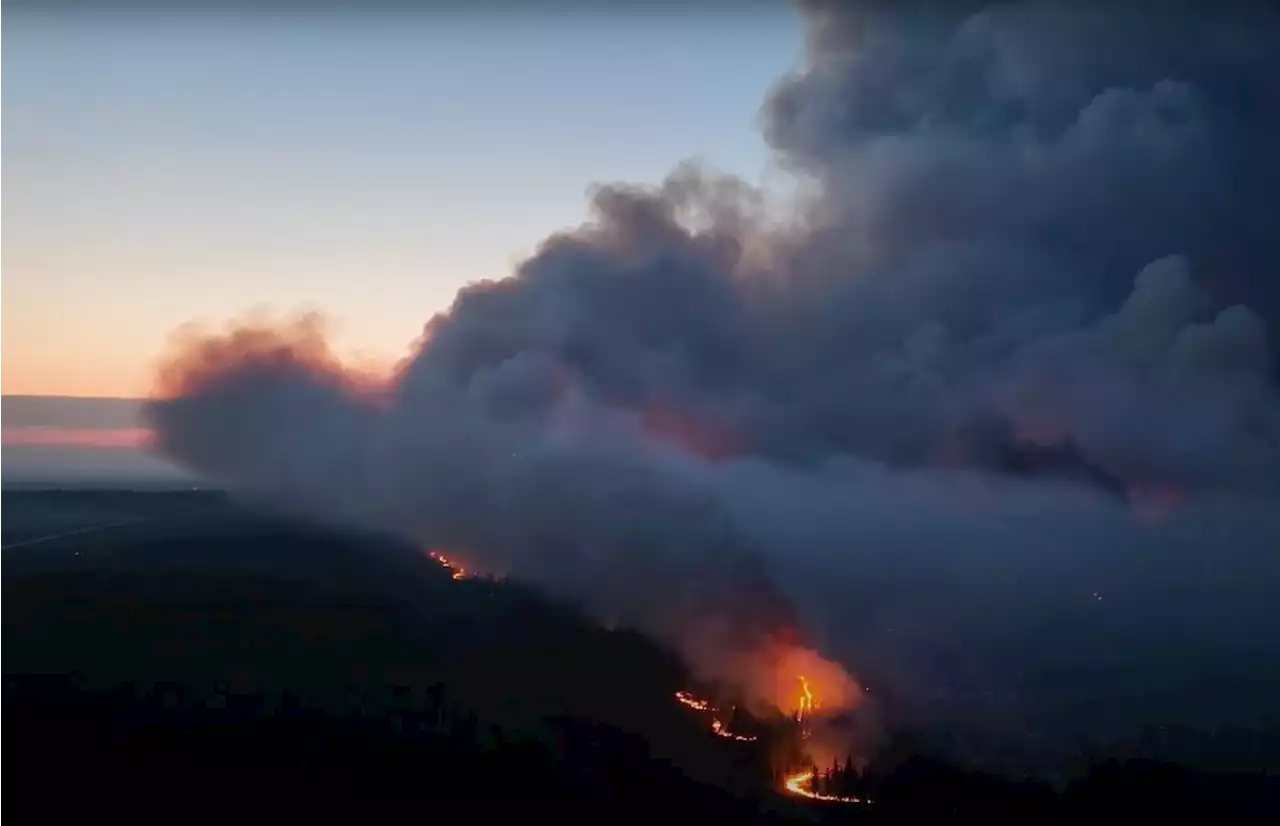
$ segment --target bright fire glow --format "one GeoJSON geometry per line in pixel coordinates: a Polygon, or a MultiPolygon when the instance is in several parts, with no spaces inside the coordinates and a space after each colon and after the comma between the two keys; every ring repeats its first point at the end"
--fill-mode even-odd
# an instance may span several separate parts
{"type": "Polygon", "coordinates": [[[730,681],[746,685],[752,695],[765,700],[784,714],[806,719],[819,710],[835,712],[854,710],[864,699],[862,687],[841,665],[822,656],[819,652],[800,643],[794,634],[780,633],[765,640],[749,652],[745,652],[729,671],[730,681]]]}
{"type": "Polygon", "coordinates": [[[812,791],[811,784],[814,778],[814,773],[809,770],[788,775],[784,781],[784,787],[787,792],[810,799],[824,801],[846,803],[867,803],[865,799],[854,796],[846,796],[823,794],[812,791]]]}
{"type": "MultiPolygon", "coordinates": [[[[758,740],[757,736],[738,733],[730,729],[717,715],[717,711],[710,701],[699,697],[688,691],[681,690],[674,693],[676,701],[695,711],[712,713],[711,731],[719,737],[740,742],[752,742],[758,740]]],[[[859,804],[869,802],[859,797],[823,794],[813,791],[811,786],[814,776],[812,771],[807,770],[789,775],[784,780],[784,790],[797,796],[818,801],[859,804]]],[[[797,720],[803,722],[805,718],[820,708],[820,704],[806,676],[799,675],[800,692],[796,698],[794,712],[797,720]]],[[[429,558],[451,572],[451,578],[455,580],[465,579],[467,570],[455,560],[438,551],[428,551],[429,558]]],[[[802,736],[807,735],[807,729],[802,729],[802,736]]]]}
{"type": "Polygon", "coordinates": [[[464,579],[467,575],[466,569],[455,561],[447,557],[443,554],[437,551],[429,551],[428,556],[444,568],[451,572],[451,579],[458,580],[464,579]]]}
{"type": "Polygon", "coordinates": [[[814,695],[805,676],[801,675],[797,678],[800,682],[801,692],[797,700],[796,714],[798,719],[802,720],[810,713],[818,707],[816,703],[814,695]]]}
{"type": "Polygon", "coordinates": [[[717,735],[724,738],[744,742],[751,742],[758,739],[755,735],[745,735],[734,732],[729,729],[718,719],[712,719],[712,731],[717,735]]]}
{"type": "MultiPolygon", "coordinates": [[[[713,716],[711,723],[711,729],[713,733],[721,737],[742,742],[751,742],[757,740],[757,736],[741,734],[733,731],[721,720],[713,716]]],[[[692,709],[703,712],[710,711],[714,713],[714,709],[709,701],[700,698],[687,691],[678,691],[674,694],[678,702],[692,709]]]]}

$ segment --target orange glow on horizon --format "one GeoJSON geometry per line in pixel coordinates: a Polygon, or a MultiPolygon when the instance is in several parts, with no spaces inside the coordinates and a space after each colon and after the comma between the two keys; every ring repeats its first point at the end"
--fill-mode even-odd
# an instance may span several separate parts
{"type": "Polygon", "coordinates": [[[145,448],[151,444],[153,434],[148,428],[71,428],[44,426],[5,426],[0,431],[0,440],[5,445],[37,445],[100,448],[145,448]]]}
{"type": "Polygon", "coordinates": [[[102,349],[86,346],[87,356],[78,351],[66,352],[60,351],[46,352],[28,345],[10,347],[3,364],[3,396],[39,396],[69,398],[119,399],[141,399],[147,397],[152,381],[151,354],[145,351],[133,357],[110,353],[103,356],[102,349]]]}

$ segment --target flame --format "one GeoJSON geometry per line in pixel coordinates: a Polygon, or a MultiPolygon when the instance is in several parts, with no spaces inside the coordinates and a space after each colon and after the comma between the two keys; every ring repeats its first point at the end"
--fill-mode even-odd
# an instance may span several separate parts
{"type": "Polygon", "coordinates": [[[444,568],[450,571],[452,580],[460,580],[466,578],[467,574],[466,568],[439,552],[434,550],[428,552],[428,556],[444,568]]]}
{"type": "MultiPolygon", "coordinates": [[[[753,742],[759,740],[756,735],[742,734],[731,730],[720,717],[717,710],[710,701],[685,690],[674,691],[675,700],[696,712],[712,713],[710,731],[717,736],[737,742],[753,742]]],[[[823,794],[813,791],[810,786],[814,777],[813,771],[805,770],[786,776],[783,783],[784,790],[791,794],[813,800],[828,802],[862,804],[870,802],[860,797],[823,794]]],[[[800,693],[795,699],[794,717],[801,723],[821,707],[818,699],[807,677],[802,674],[797,676],[800,686],[800,693]]],[[[455,561],[439,551],[432,550],[427,552],[429,557],[451,573],[451,579],[460,580],[467,576],[467,570],[455,561]]],[[[815,652],[801,650],[805,656],[817,656],[815,652]]],[[[808,728],[801,729],[801,737],[808,737],[808,728]]],[[[847,680],[851,679],[840,670],[840,675],[847,680]]],[[[731,715],[736,709],[732,705],[728,710],[731,715]]]]}
{"type": "Polygon", "coordinates": [[[833,712],[853,710],[864,700],[862,689],[857,680],[839,664],[822,656],[819,652],[784,634],[775,634],[744,656],[730,673],[733,683],[747,686],[751,694],[765,701],[785,715],[807,719],[821,708],[833,712]]]}
{"type": "MultiPolygon", "coordinates": [[[[732,731],[720,718],[712,716],[711,729],[713,733],[721,737],[742,742],[752,742],[758,739],[755,735],[745,735],[732,731]]],[[[715,711],[709,701],[700,698],[690,692],[681,690],[674,693],[677,701],[690,708],[700,712],[715,711]]],[[[734,709],[730,708],[731,714],[734,709]]]]}
{"type": "Polygon", "coordinates": [[[801,688],[801,692],[797,700],[796,715],[799,720],[803,721],[806,716],[818,707],[815,697],[805,676],[799,674],[798,678],[801,688]]]}
{"type": "Polygon", "coordinates": [[[734,732],[729,729],[719,719],[712,719],[712,731],[717,735],[724,738],[744,742],[752,742],[758,739],[755,735],[745,735],[734,732]]]}
{"type": "Polygon", "coordinates": [[[859,804],[868,803],[866,799],[854,796],[846,796],[821,794],[814,791],[809,787],[815,777],[812,770],[805,770],[787,776],[784,781],[784,789],[792,794],[814,800],[834,802],[859,804]]]}

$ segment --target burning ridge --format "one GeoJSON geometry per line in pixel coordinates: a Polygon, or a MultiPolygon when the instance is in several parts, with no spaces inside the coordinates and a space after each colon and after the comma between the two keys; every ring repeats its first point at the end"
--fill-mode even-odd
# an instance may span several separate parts
{"type": "Polygon", "coordinates": [[[886,687],[898,716],[920,723],[980,724],[989,733],[1050,751],[1078,738],[1117,737],[1144,723],[1250,724],[1266,715],[1275,694],[1257,672],[1238,675],[1231,703],[1203,703],[1196,675],[1276,658],[1280,618],[1270,605],[1280,582],[1280,395],[1277,391],[1275,183],[1280,179],[1280,19],[1268,7],[1068,3],[935,5],[803,3],[811,28],[803,64],[767,93],[761,122],[780,163],[808,184],[782,219],[748,184],[686,165],[656,187],[609,185],[595,191],[587,224],[549,237],[509,278],[464,287],[396,370],[381,378],[347,370],[330,353],[315,319],[187,337],[166,364],[149,414],[158,450],[204,476],[313,518],[387,528],[578,601],[603,620],[637,626],[676,644],[705,677],[735,682],[752,702],[777,705],[770,651],[782,628],[803,627],[822,657],[886,687]],[[1162,655],[1172,647],[1203,652],[1195,663],[1162,655]],[[1105,699],[1114,715],[1077,713],[1105,699]]]}

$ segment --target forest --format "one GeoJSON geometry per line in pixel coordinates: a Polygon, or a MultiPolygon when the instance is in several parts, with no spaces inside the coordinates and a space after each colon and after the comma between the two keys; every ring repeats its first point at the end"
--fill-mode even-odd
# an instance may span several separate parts
{"type": "Polygon", "coordinates": [[[640,822],[663,816],[739,822],[952,822],[980,817],[989,822],[1077,822],[1102,816],[1199,817],[1217,822],[1271,818],[1279,814],[1276,779],[1257,774],[1206,773],[1170,763],[1100,759],[1066,787],[983,773],[931,748],[923,732],[896,731],[859,771],[850,754],[824,765],[806,764],[794,726],[741,713],[730,722],[752,738],[717,737],[707,718],[675,699],[692,681],[679,657],[637,632],[602,628],[576,611],[517,584],[480,577],[460,578],[421,552],[379,537],[320,529],[251,513],[223,514],[188,531],[152,529],[123,538],[77,538],[72,553],[7,554],[3,576],[4,684],[10,801],[50,817],[126,817],[131,820],[378,816],[555,818],[561,822],[640,822]]]}

